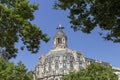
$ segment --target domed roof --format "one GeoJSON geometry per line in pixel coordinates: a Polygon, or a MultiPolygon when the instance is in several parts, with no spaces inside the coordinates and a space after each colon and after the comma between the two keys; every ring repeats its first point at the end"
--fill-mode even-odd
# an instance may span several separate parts
{"type": "Polygon", "coordinates": [[[55,36],[56,37],[66,37],[67,39],[67,37],[63,31],[62,30],[58,30],[58,31],[55,36]]]}
{"type": "Polygon", "coordinates": [[[61,60],[65,60],[63,59],[68,60],[70,60],[68,61],[74,60],[75,57],[74,56],[71,52],[61,51],[58,51],[54,52],[50,53],[52,54],[47,55],[47,59],[48,61],[55,60],[59,60],[57,59],[61,60]]]}
{"type": "Polygon", "coordinates": [[[67,38],[67,37],[63,31],[61,30],[65,28],[64,27],[63,28],[60,24],[57,29],[58,29],[58,31],[55,36],[54,38],[57,38],[55,37],[59,38],[63,37],[67,38]]]}

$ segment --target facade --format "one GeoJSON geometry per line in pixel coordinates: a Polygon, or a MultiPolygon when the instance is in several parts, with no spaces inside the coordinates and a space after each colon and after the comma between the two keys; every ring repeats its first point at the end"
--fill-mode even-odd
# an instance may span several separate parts
{"type": "Polygon", "coordinates": [[[39,59],[39,61],[37,65],[36,66],[36,75],[38,79],[39,80],[61,80],[61,77],[64,75],[69,73],[70,72],[78,71],[81,68],[87,68],[85,67],[91,63],[98,62],[96,63],[101,63],[107,66],[107,65],[111,65],[108,63],[97,60],[92,59],[90,58],[84,57],[82,53],[78,51],[74,50],[68,49],[67,44],[67,37],[63,31],[62,30],[63,28],[60,24],[58,28],[57,28],[58,30],[55,36],[54,37],[54,43],[53,47],[49,52],[44,55],[42,55],[39,59]]]}
{"type": "Polygon", "coordinates": [[[115,72],[118,76],[118,80],[120,80],[120,68],[116,67],[112,67],[115,71],[115,72]]]}

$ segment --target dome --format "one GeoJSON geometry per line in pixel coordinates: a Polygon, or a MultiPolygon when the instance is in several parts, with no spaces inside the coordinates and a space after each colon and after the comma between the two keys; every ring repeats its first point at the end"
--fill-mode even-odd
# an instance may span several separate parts
{"type": "Polygon", "coordinates": [[[74,60],[74,55],[72,53],[63,51],[59,51],[55,52],[51,53],[53,54],[48,55],[46,59],[48,59],[46,61],[61,60],[65,60],[72,61],[74,60]]]}
{"type": "Polygon", "coordinates": [[[63,29],[59,29],[54,38],[60,38],[64,37],[67,38],[67,37],[63,31],[61,30],[63,29]]]}

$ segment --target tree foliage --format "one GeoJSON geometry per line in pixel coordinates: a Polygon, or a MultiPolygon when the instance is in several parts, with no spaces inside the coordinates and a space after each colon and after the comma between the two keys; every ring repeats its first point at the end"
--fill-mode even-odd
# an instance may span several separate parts
{"type": "Polygon", "coordinates": [[[114,42],[120,42],[120,0],[54,0],[56,1],[54,7],[57,9],[67,10],[71,12],[70,13],[68,16],[69,20],[70,18],[71,27],[76,31],[80,30],[85,33],[91,33],[91,32],[95,27],[99,27],[101,30],[100,35],[107,40],[110,40],[114,42]]]}
{"type": "Polygon", "coordinates": [[[26,46],[27,49],[33,53],[37,53],[39,49],[40,46],[39,45],[41,40],[46,41],[44,42],[48,42],[49,39],[46,34],[42,33],[41,29],[37,26],[36,25],[31,23],[32,20],[34,20],[34,12],[38,9],[38,5],[36,4],[30,4],[28,0],[0,0],[0,47],[10,54],[11,56],[8,58],[15,57],[17,52],[18,52],[18,50],[15,46],[15,43],[18,43],[19,40],[21,40],[23,44],[23,46],[21,46],[22,51],[26,46]]]}
{"type": "Polygon", "coordinates": [[[73,72],[64,76],[63,79],[64,80],[118,80],[118,77],[114,72],[111,66],[105,66],[101,64],[95,63],[94,63],[90,65],[85,69],[81,69],[77,72],[73,72]]]}
{"type": "Polygon", "coordinates": [[[18,63],[19,64],[15,65],[11,62],[5,62],[0,56],[0,80],[33,80],[33,78],[31,74],[30,76],[27,72],[27,69],[26,68],[22,62],[18,62],[18,63]]]}

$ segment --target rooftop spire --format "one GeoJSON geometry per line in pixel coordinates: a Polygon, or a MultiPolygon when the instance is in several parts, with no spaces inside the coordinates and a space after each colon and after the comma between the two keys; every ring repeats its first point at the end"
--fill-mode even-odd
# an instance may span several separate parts
{"type": "Polygon", "coordinates": [[[63,25],[59,24],[57,28],[59,30],[61,30],[65,28],[61,26],[63,25]]]}

